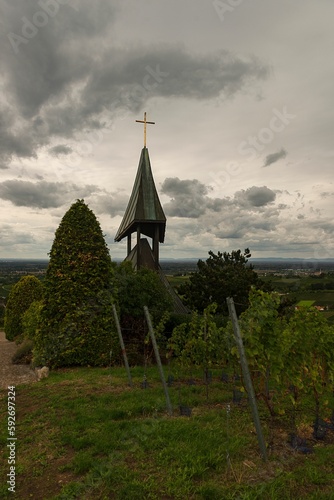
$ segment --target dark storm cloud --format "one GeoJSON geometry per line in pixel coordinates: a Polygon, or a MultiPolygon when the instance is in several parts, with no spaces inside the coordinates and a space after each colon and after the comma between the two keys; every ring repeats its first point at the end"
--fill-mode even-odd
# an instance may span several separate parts
{"type": "Polygon", "coordinates": [[[68,155],[72,153],[73,151],[73,149],[72,148],[68,146],[63,144],[60,144],[53,147],[48,150],[51,155],[51,156],[58,157],[62,155],[68,155]]]}
{"type": "Polygon", "coordinates": [[[214,199],[207,196],[208,190],[207,186],[195,179],[191,180],[181,180],[178,178],[166,178],[161,187],[161,192],[173,199],[168,203],[164,204],[164,209],[167,215],[178,217],[197,218],[209,211],[219,212],[223,204],[223,200],[216,198],[214,199]]]}
{"type": "Polygon", "coordinates": [[[171,197],[184,196],[198,196],[202,197],[208,193],[208,187],[196,179],[188,180],[181,180],[177,177],[175,178],[166,178],[161,187],[162,193],[166,194],[171,197]]]}
{"type": "Polygon", "coordinates": [[[0,199],[9,201],[16,206],[22,206],[39,209],[58,208],[65,204],[71,203],[78,198],[85,198],[88,203],[93,206],[95,212],[100,214],[105,213],[113,217],[117,215],[123,215],[126,205],[128,201],[128,197],[122,192],[108,192],[96,186],[92,185],[79,186],[71,183],[39,181],[35,182],[20,180],[8,180],[0,183],[0,199]]]}
{"type": "Polygon", "coordinates": [[[88,65],[100,54],[99,45],[95,46],[92,54],[87,53],[87,46],[96,42],[105,36],[114,18],[114,8],[111,3],[100,0],[96,0],[93,5],[87,0],[81,0],[76,10],[71,3],[66,1],[55,10],[53,16],[40,6],[48,2],[31,0],[21,0],[17,2],[5,2],[3,12],[3,21],[2,34],[4,50],[1,57],[3,63],[9,74],[7,82],[7,88],[15,99],[22,115],[28,117],[35,116],[38,111],[47,101],[61,97],[68,84],[82,80],[92,68],[88,65]],[[18,41],[10,34],[20,36],[25,42],[18,41]],[[45,22],[40,26],[43,17],[37,16],[40,12],[44,13],[45,22]]]}
{"type": "Polygon", "coordinates": [[[281,195],[281,191],[274,191],[265,186],[252,186],[245,190],[237,191],[234,196],[223,198],[210,198],[210,188],[196,179],[181,180],[177,178],[167,178],[162,185],[161,192],[171,198],[171,202],[163,204],[167,216],[185,218],[193,221],[188,228],[188,233],[182,225],[184,233],[191,237],[195,237],[199,234],[207,234],[222,240],[241,240],[245,241],[249,238],[260,238],[276,230],[281,212],[286,211],[288,207],[285,203],[275,203],[277,195],[281,195]]]}
{"type": "MultiPolygon", "coordinates": [[[[258,189],[260,193],[263,190],[254,186],[248,190],[235,193],[234,197],[224,200],[225,204],[224,208],[220,214],[207,215],[202,222],[208,229],[210,233],[221,239],[236,239],[245,238],[251,235],[258,236],[275,230],[280,212],[278,208],[269,204],[264,204],[255,207],[249,202],[248,195],[254,194],[258,189]]],[[[260,200],[257,198],[256,203],[260,200]]]]}
{"type": "Polygon", "coordinates": [[[189,54],[185,49],[177,46],[170,46],[163,45],[154,47],[141,46],[130,50],[112,50],[91,75],[88,83],[83,93],[83,100],[86,104],[83,112],[89,114],[102,110],[105,105],[113,108],[119,106],[135,111],[141,108],[148,98],[157,96],[196,99],[212,99],[221,95],[227,98],[235,94],[253,80],[266,79],[270,70],[255,58],[244,60],[238,59],[226,51],[202,56],[189,54]]]}
{"type": "MultiPolygon", "coordinates": [[[[246,190],[242,190],[235,193],[233,198],[212,198],[208,196],[209,190],[207,186],[196,179],[188,180],[181,180],[178,178],[166,178],[161,187],[161,192],[173,199],[163,206],[167,215],[181,217],[198,218],[208,213],[211,213],[210,218],[214,213],[221,214],[224,209],[228,214],[235,210],[240,214],[240,210],[246,211],[255,209],[261,209],[271,205],[276,199],[276,193],[265,186],[260,187],[256,186],[252,186],[246,190]]],[[[277,208],[281,209],[286,208],[286,204],[274,209],[275,215],[277,214],[277,208]]]]}
{"type": "Polygon", "coordinates": [[[10,161],[14,155],[21,157],[21,158],[36,157],[34,150],[35,141],[30,136],[25,127],[18,126],[14,111],[9,108],[9,106],[0,103],[0,157],[4,163],[3,164],[2,168],[6,168],[6,163],[10,161]]]}
{"type": "Polygon", "coordinates": [[[0,183],[0,198],[9,201],[17,206],[23,206],[42,209],[59,207],[70,200],[87,196],[94,190],[93,186],[80,187],[73,184],[65,183],[58,183],[42,181],[34,183],[30,181],[16,180],[8,180],[0,183]]]}
{"type": "Polygon", "coordinates": [[[237,203],[251,207],[262,207],[275,201],[276,197],[276,193],[270,189],[265,186],[260,187],[252,186],[246,190],[242,190],[238,192],[236,192],[234,196],[237,203]]]}
{"type": "Polygon", "coordinates": [[[266,167],[286,157],[287,156],[287,152],[283,147],[281,150],[275,153],[270,154],[266,156],[263,167],[266,167]]]}
{"type": "Polygon", "coordinates": [[[5,134],[1,140],[0,151],[3,162],[9,161],[15,155],[19,157],[33,157],[41,146],[48,146],[52,138],[75,139],[78,132],[110,126],[112,120],[121,113],[137,111],[152,97],[175,97],[200,100],[220,97],[229,98],[253,83],[266,78],[269,72],[269,68],[254,57],[239,58],[226,51],[199,55],[190,54],[186,49],[173,45],[164,45],[115,47],[112,28],[117,12],[113,2],[103,0],[74,2],[54,2],[59,8],[52,16],[40,6],[46,1],[20,0],[16,2],[3,1],[1,32],[2,48],[0,55],[3,78],[0,82],[10,104],[5,122],[5,134]],[[44,26],[36,27],[39,22],[44,26]],[[21,39],[13,38],[13,34],[21,39]]]}

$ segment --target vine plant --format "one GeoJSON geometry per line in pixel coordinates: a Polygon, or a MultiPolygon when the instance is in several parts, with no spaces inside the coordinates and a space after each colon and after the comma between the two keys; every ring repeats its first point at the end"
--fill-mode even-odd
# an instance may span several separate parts
{"type": "Polygon", "coordinates": [[[168,345],[174,356],[176,356],[181,365],[188,368],[193,366],[200,367],[204,370],[208,397],[208,373],[210,368],[221,364],[222,357],[225,350],[224,343],[225,340],[223,328],[219,328],[216,324],[214,317],[217,308],[216,304],[213,303],[204,310],[202,316],[195,312],[190,323],[183,323],[174,329],[168,345]]]}

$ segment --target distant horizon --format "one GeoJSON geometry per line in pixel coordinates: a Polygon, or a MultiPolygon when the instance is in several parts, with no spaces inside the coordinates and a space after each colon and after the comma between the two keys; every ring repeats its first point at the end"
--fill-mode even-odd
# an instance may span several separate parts
{"type": "MultiPolygon", "coordinates": [[[[289,261],[324,262],[334,262],[334,258],[319,258],[285,257],[251,257],[247,260],[258,261],[289,261]]],[[[33,257],[29,258],[17,257],[0,257],[0,262],[9,261],[13,262],[18,261],[40,261],[47,262],[51,259],[47,258],[43,258],[33,257]]],[[[205,260],[209,257],[180,257],[160,258],[160,260],[165,262],[170,261],[192,261],[205,260]]],[[[117,262],[121,262],[125,259],[117,257],[110,260],[117,262]]]]}

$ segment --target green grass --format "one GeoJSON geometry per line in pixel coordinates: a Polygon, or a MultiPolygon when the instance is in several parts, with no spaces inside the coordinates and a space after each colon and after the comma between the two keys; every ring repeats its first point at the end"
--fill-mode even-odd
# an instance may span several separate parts
{"type": "Polygon", "coordinates": [[[296,296],[297,300],[312,300],[320,304],[330,304],[334,305],[334,292],[332,291],[300,291],[292,294],[296,296]]]}
{"type": "Polygon", "coordinates": [[[313,305],[314,304],[314,300],[301,300],[295,305],[302,307],[309,307],[313,305]]]}
{"type": "MultiPolygon", "coordinates": [[[[35,384],[17,387],[16,395],[17,427],[17,498],[38,500],[103,499],[262,499],[318,499],[333,498],[334,484],[334,446],[330,442],[317,444],[313,455],[305,455],[295,452],[287,443],[288,427],[286,421],[272,423],[264,407],[260,406],[260,415],[269,449],[269,461],[265,465],[260,456],[250,410],[246,401],[236,406],[231,401],[232,385],[224,384],[219,379],[220,370],[213,371],[213,381],[210,385],[208,401],[200,372],[191,373],[197,385],[186,385],[187,374],[182,373],[182,382],[175,382],[169,390],[174,412],[173,416],[167,415],[164,395],[156,367],[150,367],[146,373],[150,387],[144,390],[139,387],[145,373],[142,367],[131,368],[135,387],[128,387],[125,371],[121,368],[103,369],[91,368],[69,369],[52,372],[49,378],[35,384]],[[192,417],[180,416],[178,410],[179,403],[192,407],[192,417]]],[[[2,404],[0,441],[1,445],[1,478],[6,477],[6,391],[1,391],[2,404]]],[[[311,415],[307,422],[300,421],[301,430],[311,434],[311,415]]],[[[0,493],[1,498],[11,498],[4,483],[0,493]]]]}
{"type": "Polygon", "coordinates": [[[185,283],[185,282],[189,281],[190,275],[182,276],[172,276],[168,275],[167,278],[169,282],[173,287],[178,286],[185,283]]]}

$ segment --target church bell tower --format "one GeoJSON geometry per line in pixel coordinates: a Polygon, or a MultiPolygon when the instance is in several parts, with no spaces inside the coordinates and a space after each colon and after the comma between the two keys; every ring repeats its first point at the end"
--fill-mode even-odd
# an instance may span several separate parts
{"type": "Polygon", "coordinates": [[[147,122],[145,112],[143,120],[135,120],[144,124],[144,146],[141,152],[137,173],[130,198],[122,221],[115,237],[115,241],[120,241],[127,236],[127,255],[126,259],[131,261],[135,269],[139,269],[142,267],[147,267],[155,270],[159,270],[159,243],[163,243],[165,236],[166,218],[161,205],[155,185],[152,172],[148,150],[146,146],[146,130],[147,124],[152,124],[155,122],[147,122]],[[136,243],[132,249],[132,234],[135,233],[136,243]],[[141,238],[141,234],[150,238],[153,241],[151,246],[146,238],[141,238]]]}

